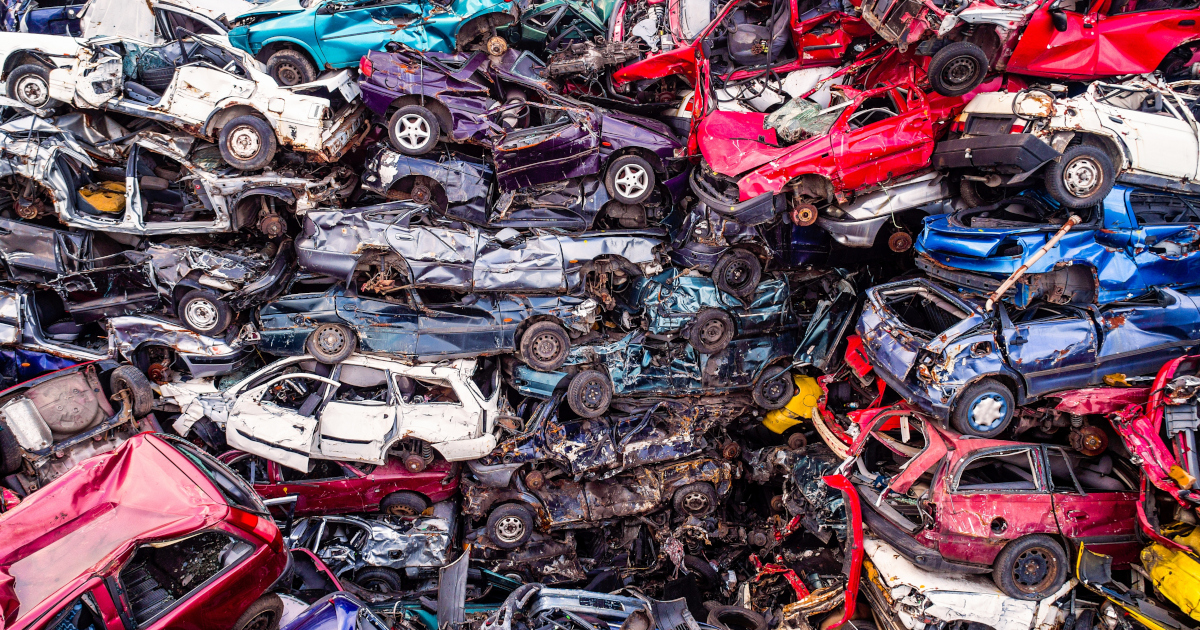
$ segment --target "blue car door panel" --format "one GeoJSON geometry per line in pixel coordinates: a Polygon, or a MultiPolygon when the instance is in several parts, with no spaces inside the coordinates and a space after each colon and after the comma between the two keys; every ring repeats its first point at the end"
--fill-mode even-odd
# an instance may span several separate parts
{"type": "Polygon", "coordinates": [[[392,301],[362,298],[342,295],[336,298],[336,307],[338,316],[349,324],[357,331],[360,349],[370,352],[384,352],[411,355],[415,352],[418,328],[418,311],[405,300],[392,301]]]}
{"type": "Polygon", "coordinates": [[[1025,378],[1028,396],[1036,396],[1046,392],[1080,386],[1082,381],[1088,381],[1094,368],[1098,346],[1096,328],[1090,315],[1082,309],[1067,306],[1039,305],[1013,316],[1011,328],[1007,327],[1003,330],[1003,337],[1011,365],[1025,378]]]}

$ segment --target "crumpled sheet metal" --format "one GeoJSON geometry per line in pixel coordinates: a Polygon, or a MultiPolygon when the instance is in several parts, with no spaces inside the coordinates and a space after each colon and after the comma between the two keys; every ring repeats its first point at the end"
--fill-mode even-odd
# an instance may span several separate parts
{"type": "Polygon", "coordinates": [[[431,179],[438,183],[446,197],[446,214],[479,225],[486,225],[489,203],[489,195],[494,174],[492,168],[484,162],[456,154],[439,154],[436,159],[411,157],[391,150],[381,142],[368,155],[364,161],[361,179],[363,188],[386,197],[396,184],[407,178],[423,177],[431,179]]]}
{"type": "Polygon", "coordinates": [[[639,278],[634,280],[632,303],[643,305],[648,333],[657,335],[676,331],[692,321],[694,315],[707,308],[724,310],[734,318],[738,335],[764,331],[783,322],[787,319],[790,287],[786,279],[770,278],[760,283],[753,297],[745,301],[720,291],[709,277],[697,275],[675,276],[676,270],[669,270],[651,279],[639,278]]]}
{"type": "Polygon", "coordinates": [[[174,286],[193,271],[200,271],[204,274],[228,283],[239,285],[254,279],[266,271],[271,261],[257,256],[243,256],[230,252],[220,252],[189,246],[174,247],[163,245],[153,245],[145,250],[152,262],[158,280],[170,286],[174,286]]]}
{"type": "Polygon", "coordinates": [[[326,518],[325,528],[329,528],[334,521],[344,521],[368,529],[370,537],[357,549],[341,544],[326,544],[317,550],[318,557],[332,566],[340,576],[355,572],[362,568],[374,566],[399,569],[412,568],[437,568],[446,564],[451,542],[448,522],[444,519],[433,517],[420,517],[413,519],[384,518],[368,519],[346,516],[326,518]]]}
{"type": "MultiPolygon", "coordinates": [[[[82,271],[88,267],[83,255],[91,250],[92,236],[90,232],[71,232],[43,227],[18,220],[0,218],[0,260],[5,261],[10,278],[17,281],[45,282],[56,276],[82,271]]],[[[0,170],[3,163],[0,159],[0,170]]]]}
{"type": "Polygon", "coordinates": [[[57,215],[64,220],[69,216],[68,209],[73,203],[75,193],[73,172],[57,159],[61,155],[70,157],[86,168],[93,169],[97,166],[71,134],[65,133],[49,121],[35,116],[28,116],[11,120],[0,127],[0,177],[19,175],[36,181],[51,195],[57,215]]]}
{"type": "Polygon", "coordinates": [[[235,345],[231,345],[223,339],[200,335],[180,325],[154,318],[133,316],[120,316],[107,319],[109,349],[110,356],[131,359],[135,350],[147,341],[152,341],[157,345],[169,347],[180,354],[204,356],[227,356],[235,353],[240,349],[235,345]]]}

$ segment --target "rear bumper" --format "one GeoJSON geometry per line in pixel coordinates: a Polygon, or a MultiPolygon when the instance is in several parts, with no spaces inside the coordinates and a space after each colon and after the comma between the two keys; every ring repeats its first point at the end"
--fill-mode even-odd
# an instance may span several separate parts
{"type": "Polygon", "coordinates": [[[1028,133],[1019,133],[956,139],[944,141],[937,144],[932,158],[933,167],[940,169],[952,169],[994,167],[1010,167],[1021,172],[1030,172],[1058,157],[1060,153],[1038,138],[1028,133]]]}
{"type": "Polygon", "coordinates": [[[315,154],[320,161],[331,162],[336,161],[357,144],[370,130],[370,125],[366,125],[366,108],[362,104],[358,104],[342,118],[340,122],[332,127],[332,130],[322,135],[322,148],[315,154]]]}

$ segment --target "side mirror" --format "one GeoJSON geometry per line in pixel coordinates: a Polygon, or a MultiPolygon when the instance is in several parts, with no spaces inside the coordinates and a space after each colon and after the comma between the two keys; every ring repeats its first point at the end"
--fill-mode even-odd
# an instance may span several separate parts
{"type": "Polygon", "coordinates": [[[1055,7],[1048,11],[1053,27],[1059,32],[1065,32],[1068,28],[1068,24],[1067,17],[1063,9],[1055,7]]]}

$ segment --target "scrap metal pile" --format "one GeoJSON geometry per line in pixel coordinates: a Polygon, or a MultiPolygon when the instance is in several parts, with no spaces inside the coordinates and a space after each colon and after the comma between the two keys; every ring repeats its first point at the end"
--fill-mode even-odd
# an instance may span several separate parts
{"type": "Polygon", "coordinates": [[[89,0],[85,3],[11,1],[0,19],[0,492],[0,628],[288,630],[1195,630],[1200,629],[1200,413],[1200,9],[1194,0],[427,0],[89,0]]]}

